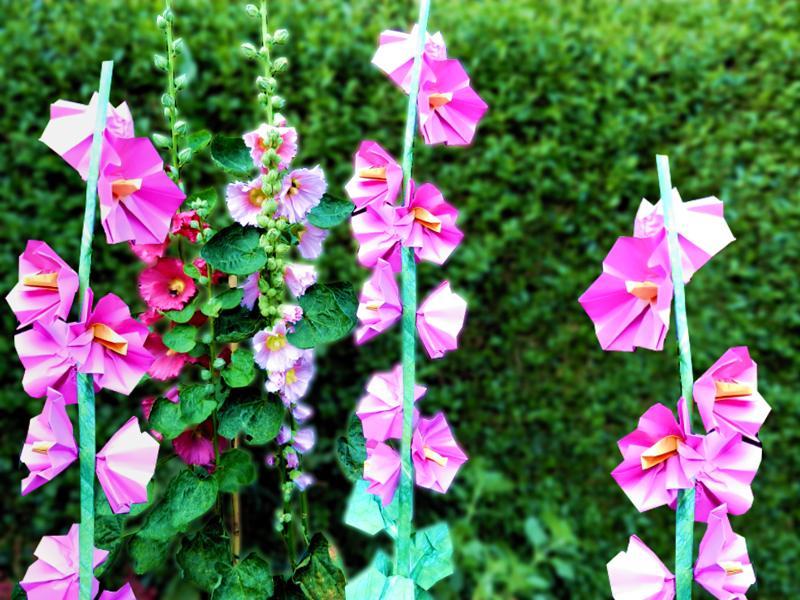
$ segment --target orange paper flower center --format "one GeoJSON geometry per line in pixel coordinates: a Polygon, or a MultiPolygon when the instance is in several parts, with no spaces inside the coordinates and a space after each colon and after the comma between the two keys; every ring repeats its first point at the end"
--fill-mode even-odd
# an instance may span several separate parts
{"type": "Polygon", "coordinates": [[[642,453],[641,458],[641,466],[643,470],[649,469],[668,460],[670,458],[677,455],[679,445],[683,440],[680,436],[674,435],[668,435],[658,441],[642,453]]]}
{"type": "Polygon", "coordinates": [[[748,385],[732,380],[715,380],[715,399],[717,400],[751,395],[754,391],[748,385]]]}
{"type": "Polygon", "coordinates": [[[54,272],[49,272],[43,273],[25,276],[23,278],[23,284],[30,287],[50,289],[58,289],[58,281],[57,283],[58,273],[54,272]]]}
{"type": "Polygon", "coordinates": [[[125,356],[128,351],[128,344],[127,340],[105,324],[97,323],[91,326],[93,334],[94,340],[106,348],[118,354],[125,356]]]}
{"type": "Polygon", "coordinates": [[[447,465],[448,459],[432,449],[427,446],[423,446],[423,454],[425,458],[434,462],[443,468],[447,465]]]}
{"type": "Polygon", "coordinates": [[[637,298],[651,302],[657,300],[658,292],[658,285],[649,281],[638,282],[634,281],[626,281],[626,288],[628,292],[637,298]]]}
{"type": "Polygon", "coordinates": [[[32,446],[32,451],[39,454],[48,454],[49,450],[55,445],[56,441],[45,441],[43,440],[35,442],[32,446]]]}
{"type": "Polygon", "coordinates": [[[369,168],[364,168],[359,170],[358,175],[360,178],[373,180],[386,181],[387,179],[386,171],[386,167],[373,167],[369,168]]]}
{"type": "Polygon", "coordinates": [[[723,561],[719,563],[721,567],[725,570],[726,576],[731,576],[743,573],[744,569],[742,563],[739,561],[723,561]]]}
{"type": "Polygon", "coordinates": [[[434,110],[438,108],[446,105],[451,102],[453,97],[452,93],[431,93],[428,98],[430,108],[434,110]]]}
{"type": "Polygon", "coordinates": [[[442,221],[426,209],[421,207],[414,207],[411,212],[414,216],[415,221],[424,227],[438,233],[440,233],[442,229],[442,221]]]}
{"type": "Polygon", "coordinates": [[[112,182],[112,195],[114,199],[120,202],[141,189],[142,179],[120,179],[112,182]]]}

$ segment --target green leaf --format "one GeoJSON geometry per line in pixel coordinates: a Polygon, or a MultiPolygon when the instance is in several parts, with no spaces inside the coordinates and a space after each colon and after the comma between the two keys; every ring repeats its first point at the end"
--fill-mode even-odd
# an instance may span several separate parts
{"type": "Polygon", "coordinates": [[[366,459],[366,449],[365,440],[361,423],[359,418],[354,413],[350,418],[348,425],[347,435],[338,437],[336,445],[337,447],[337,458],[340,466],[346,477],[353,482],[357,482],[361,480],[363,476],[363,464],[366,459]]]}
{"type": "Polygon", "coordinates": [[[329,284],[316,284],[308,289],[305,294],[297,300],[303,309],[303,319],[295,325],[295,331],[287,335],[288,341],[296,347],[306,349],[322,344],[334,342],[347,336],[357,323],[356,315],[358,301],[351,283],[340,282],[329,284]]]}
{"type": "Polygon", "coordinates": [[[350,200],[335,197],[328,194],[324,194],[321,199],[320,203],[309,212],[308,217],[308,221],[313,225],[325,229],[329,229],[339,224],[349,218],[354,209],[354,205],[350,200]]]}
{"type": "Polygon", "coordinates": [[[181,386],[179,394],[180,400],[181,416],[184,423],[187,427],[199,424],[206,420],[217,407],[213,386],[209,384],[186,384],[181,386]]]}
{"type": "Polygon", "coordinates": [[[259,244],[261,230],[254,227],[244,227],[235,223],[216,233],[201,250],[200,255],[214,269],[229,274],[245,276],[261,270],[267,262],[267,255],[259,244]]]}
{"type": "Polygon", "coordinates": [[[266,327],[266,321],[258,310],[250,310],[245,307],[240,306],[233,309],[221,312],[215,324],[215,337],[218,342],[223,343],[231,343],[245,341],[251,338],[259,331],[266,327]]]}
{"type": "Polygon", "coordinates": [[[223,292],[223,293],[216,297],[219,300],[221,308],[225,310],[236,308],[240,305],[243,298],[243,288],[232,288],[223,292]]]}
{"type": "Polygon", "coordinates": [[[273,579],[268,563],[255,554],[251,554],[233,566],[225,565],[222,570],[222,580],[218,588],[213,592],[212,600],[265,600],[273,595],[273,579]]]}
{"type": "Polygon", "coordinates": [[[300,588],[308,600],[334,600],[345,599],[345,578],[339,557],[324,535],[320,533],[315,533],[310,541],[308,549],[296,566],[292,579],[300,588]]]}
{"type": "Polygon", "coordinates": [[[184,263],[183,270],[186,275],[190,277],[195,281],[199,280],[203,276],[198,267],[191,263],[184,263]]]}
{"type": "Polygon", "coordinates": [[[183,531],[186,526],[206,513],[214,506],[218,492],[218,484],[215,477],[197,473],[191,470],[187,469],[182,471],[171,481],[166,494],[167,500],[166,504],[169,510],[171,523],[176,530],[183,531]]]}
{"type": "Polygon", "coordinates": [[[185,353],[191,351],[195,346],[198,331],[196,327],[186,324],[176,325],[176,326],[163,334],[162,340],[168,348],[180,353],[185,353]]]}
{"type": "Polygon", "coordinates": [[[153,406],[150,414],[149,423],[151,427],[162,434],[166,440],[172,440],[179,436],[187,427],[183,419],[181,412],[181,407],[179,403],[175,403],[164,397],[160,397],[156,401],[153,406]]]}
{"type": "MultiPolygon", "coordinates": [[[[187,304],[184,308],[180,310],[166,311],[162,312],[163,316],[176,323],[183,324],[192,319],[196,311],[196,304],[192,302],[187,304]]],[[[185,270],[187,265],[185,265],[183,270],[185,270]]]]}
{"type": "Polygon", "coordinates": [[[397,509],[398,501],[396,497],[389,506],[383,507],[379,497],[366,491],[370,483],[362,479],[355,484],[348,501],[344,518],[345,524],[360,530],[369,535],[374,535],[383,530],[393,538],[397,536],[397,509]]]}
{"type": "Polygon", "coordinates": [[[248,386],[255,376],[255,368],[253,351],[243,348],[238,348],[231,356],[231,361],[222,371],[222,376],[226,383],[232,388],[239,388],[248,386]]]}
{"type": "Polygon", "coordinates": [[[214,473],[218,479],[219,491],[231,493],[238,491],[241,487],[246,486],[254,482],[256,478],[256,467],[249,453],[239,448],[235,448],[223,453],[220,457],[220,464],[218,470],[214,473]]]}
{"type": "Polygon", "coordinates": [[[186,138],[186,145],[191,149],[194,154],[204,149],[212,140],[212,136],[210,132],[206,130],[201,130],[190,134],[186,138]]]}
{"type": "Polygon", "coordinates": [[[437,582],[453,573],[454,569],[452,557],[453,549],[449,528],[446,523],[439,523],[416,532],[414,536],[414,543],[412,549],[412,567],[411,576],[422,589],[428,590],[437,582]]]}
{"type": "Polygon", "coordinates": [[[177,563],[183,572],[182,577],[207,592],[211,592],[217,588],[222,580],[220,560],[229,555],[229,543],[220,528],[211,527],[202,529],[194,534],[183,538],[180,548],[176,556],[177,563]]]}
{"type": "Polygon", "coordinates": [[[217,135],[212,138],[210,151],[212,160],[220,167],[227,172],[238,177],[248,177],[255,167],[249,150],[241,137],[234,137],[217,135]]]}
{"type": "Polygon", "coordinates": [[[145,538],[137,534],[131,541],[128,547],[128,551],[133,565],[133,569],[136,574],[142,575],[148,572],[156,570],[167,562],[171,548],[171,543],[167,541],[156,543],[151,539],[145,538]]]}
{"type": "Polygon", "coordinates": [[[248,441],[250,445],[263,445],[274,439],[278,434],[285,410],[282,404],[274,398],[264,399],[260,398],[250,399],[240,396],[229,399],[220,411],[218,433],[223,437],[231,439],[241,432],[251,437],[248,441]]]}
{"type": "Polygon", "coordinates": [[[548,537],[546,532],[538,520],[535,516],[530,516],[525,520],[524,527],[524,531],[527,538],[535,550],[543,548],[548,541],[548,537]]]}

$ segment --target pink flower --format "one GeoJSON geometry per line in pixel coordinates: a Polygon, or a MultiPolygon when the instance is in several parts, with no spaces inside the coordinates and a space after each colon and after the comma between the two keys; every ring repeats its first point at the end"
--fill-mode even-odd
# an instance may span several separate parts
{"type": "Polygon", "coordinates": [[[229,212],[234,220],[244,226],[257,226],[258,222],[258,216],[261,215],[263,203],[268,199],[262,190],[262,177],[260,175],[253,180],[247,183],[241,182],[236,182],[229,184],[226,188],[226,202],[229,212]]]}
{"type": "Polygon", "coordinates": [[[23,328],[35,321],[52,321],[57,318],[67,320],[74,297],[78,289],[78,274],[64,261],[45,242],[29,240],[23,253],[19,258],[19,281],[5,298],[23,328]]]}
{"type": "Polygon", "coordinates": [[[292,415],[296,422],[301,424],[305,422],[312,417],[314,413],[313,408],[299,402],[293,403],[295,404],[290,404],[291,408],[292,415]]]}
{"type": "Polygon", "coordinates": [[[172,310],[181,310],[194,297],[196,290],[194,280],[185,273],[183,264],[179,258],[162,258],[154,265],[142,271],[140,275],[138,284],[140,295],[150,307],[163,311],[172,310]]]}
{"type": "Polygon", "coordinates": [[[279,308],[281,318],[290,324],[299,322],[303,316],[303,311],[300,306],[289,304],[282,304],[279,308]]]}
{"type": "Polygon", "coordinates": [[[433,490],[440,493],[446,493],[462,464],[466,462],[468,458],[457,444],[443,413],[439,413],[431,418],[420,418],[413,435],[412,442],[412,458],[414,465],[414,472],[416,485],[433,490]]]}
{"type": "Polygon", "coordinates": [[[166,347],[163,342],[161,336],[155,332],[151,332],[148,336],[145,342],[145,349],[153,356],[154,360],[152,364],[148,370],[148,374],[156,380],[165,381],[177,377],[180,373],[185,365],[197,362],[194,358],[184,353],[180,353],[166,347]]]}
{"type": "Polygon", "coordinates": [[[169,245],[169,241],[165,240],[163,243],[157,244],[135,244],[129,242],[129,246],[132,252],[142,261],[149,265],[155,264],[158,260],[164,256],[169,245]]]}
{"type": "Polygon", "coordinates": [[[460,296],[452,292],[448,281],[443,281],[438,287],[434,289],[420,305],[417,311],[416,322],[419,337],[430,359],[440,359],[445,353],[458,348],[458,338],[464,323],[467,307],[466,301],[460,296]]]}
{"type": "Polygon", "coordinates": [[[144,325],[149,327],[151,325],[161,320],[162,316],[160,312],[154,308],[148,307],[145,311],[138,316],[138,320],[144,325]]]}
{"type": "Polygon", "coordinates": [[[412,219],[409,233],[403,242],[403,246],[412,247],[418,260],[424,260],[440,265],[444,263],[460,243],[464,235],[456,226],[458,212],[453,206],[446,202],[440,191],[432,184],[426,183],[415,189],[413,181],[409,187],[409,196],[411,200],[406,199],[406,208],[412,219]]]}
{"type": "Polygon", "coordinates": [[[292,447],[301,455],[310,451],[316,445],[316,434],[314,428],[310,427],[298,429],[294,434],[292,441],[292,447]]]}
{"type": "Polygon", "coordinates": [[[275,213],[275,217],[285,217],[291,223],[302,222],[310,211],[318,205],[327,188],[327,183],[321,167],[317,166],[311,169],[295,169],[285,176],[282,183],[282,188],[278,198],[278,207],[275,213]]]}
{"type": "Polygon", "coordinates": [[[165,241],[169,232],[172,218],[186,196],[163,170],[163,162],[148,138],[135,138],[127,139],[113,138],[113,148],[119,156],[119,162],[110,162],[102,169],[98,185],[101,219],[108,243],[113,244],[128,241],[138,244],[159,244],[165,241]]]}
{"type": "Polygon", "coordinates": [[[240,286],[243,291],[243,297],[241,302],[241,306],[245,307],[249,310],[252,310],[261,294],[258,285],[260,277],[260,273],[256,272],[246,277],[240,286]]]}
{"type": "Polygon", "coordinates": [[[729,348],[695,383],[693,389],[693,397],[696,402],[706,430],[718,429],[724,433],[740,433],[745,436],[756,437],[760,428],[766,419],[771,409],[757,389],[757,365],[750,357],[747,346],[729,348]]]}
{"type": "Polygon", "coordinates": [[[604,350],[619,351],[632,351],[637,347],[658,350],[662,349],[669,323],[672,286],[668,271],[658,265],[650,266],[650,260],[658,244],[656,238],[641,238],[619,237],[603,262],[603,272],[578,300],[593,322],[600,345],[604,350]]]}
{"type": "Polygon", "coordinates": [[[744,599],[748,588],[757,580],[748,554],[746,541],[744,537],[733,532],[724,503],[712,511],[709,516],[707,529],[701,541],[694,569],[694,580],[717,599],[726,600],[744,599]]]}
{"type": "Polygon", "coordinates": [[[209,228],[208,224],[204,222],[194,210],[179,212],[174,215],[171,223],[170,234],[185,237],[191,243],[196,243],[200,231],[209,228]]]}
{"type": "Polygon", "coordinates": [[[293,482],[298,489],[302,492],[312,485],[317,481],[314,476],[308,473],[302,473],[293,477],[293,482]]]}
{"type": "Polygon", "coordinates": [[[41,414],[31,419],[21,455],[21,460],[29,470],[29,475],[22,481],[21,492],[23,496],[40,487],[62,472],[77,459],[78,451],[74,437],[72,425],[66,411],[63,396],[57,391],[50,388],[41,414]]]}
{"type": "Polygon", "coordinates": [[[262,159],[265,152],[270,146],[269,141],[272,131],[276,131],[280,139],[276,151],[280,158],[279,169],[287,168],[297,153],[297,133],[295,129],[286,126],[287,122],[283,117],[276,115],[277,126],[273,126],[263,123],[255,130],[244,134],[243,139],[245,144],[249,149],[255,166],[263,169],[262,159]]]}
{"type": "Polygon", "coordinates": [[[329,230],[322,229],[310,224],[304,220],[303,227],[297,235],[299,240],[298,246],[298,250],[301,256],[307,260],[313,260],[317,258],[321,255],[324,241],[329,234],[329,230]]]}
{"type": "Polygon", "coordinates": [[[97,600],[137,600],[130,583],[128,583],[116,591],[103,591],[97,600]]]}
{"type": "Polygon", "coordinates": [[[391,265],[393,272],[399,272],[401,268],[400,246],[410,233],[413,218],[405,209],[387,204],[371,204],[364,211],[350,218],[354,236],[359,243],[358,260],[362,266],[370,268],[374,267],[379,259],[384,259],[391,265]]]}
{"type": "Polygon", "coordinates": [[[672,600],[675,596],[675,577],[652,550],[643,543],[641,539],[634,535],[630,537],[627,551],[621,551],[607,564],[607,568],[613,599],[618,600],[672,600]]]}
{"type": "Polygon", "coordinates": [[[153,476],[158,456],[159,444],[154,438],[140,430],[138,418],[134,416],[129,419],[109,440],[97,454],[96,472],[99,481],[113,512],[117,514],[130,512],[131,504],[147,502],[147,486],[153,476]]]}
{"type": "MultiPolygon", "coordinates": [[[[399,439],[402,434],[402,427],[403,415],[402,406],[403,398],[402,365],[397,364],[391,371],[375,373],[367,384],[364,396],[360,399],[356,412],[361,421],[364,435],[367,440],[383,442],[391,438],[399,439]]],[[[414,384],[414,402],[418,401],[427,391],[427,387],[414,384]]],[[[415,408],[413,419],[417,420],[418,412],[415,408]]]]}
{"type": "Polygon", "coordinates": [[[293,404],[305,396],[315,373],[313,358],[313,350],[303,350],[300,358],[287,371],[269,371],[266,386],[267,392],[278,393],[285,403],[293,404]]]}
{"type": "Polygon", "coordinates": [[[211,421],[208,420],[203,423],[182,433],[182,434],[173,440],[173,446],[174,450],[184,463],[188,465],[195,465],[202,466],[208,469],[214,464],[214,458],[213,427],[211,421]]]}
{"type": "Polygon", "coordinates": [[[458,60],[443,60],[431,63],[432,76],[422,83],[417,100],[420,129],[426,144],[467,145],[471,143],[478,123],[489,107],[470,86],[469,77],[458,60]]]}
{"type": "Polygon", "coordinates": [[[287,329],[285,321],[280,321],[271,329],[259,331],[253,338],[253,347],[255,351],[255,362],[263,369],[269,371],[285,371],[291,368],[295,362],[303,356],[303,351],[291,345],[286,338],[287,329]]]}
{"type": "MultiPolygon", "coordinates": [[[[200,257],[196,257],[191,263],[199,270],[201,276],[208,277],[208,267],[206,261],[200,257]]],[[[218,270],[214,270],[212,278],[212,284],[216,285],[226,278],[226,274],[218,270]]]]}
{"type": "Polygon", "coordinates": [[[367,442],[366,448],[367,458],[364,463],[364,478],[369,484],[367,491],[380,497],[383,505],[387,506],[391,503],[398,485],[400,476],[400,455],[393,448],[382,442],[367,442]]]}
{"type": "Polygon", "coordinates": [[[355,340],[358,345],[365,343],[389,328],[401,318],[402,310],[398,286],[391,265],[384,260],[379,258],[376,263],[371,277],[365,282],[359,297],[359,304],[357,314],[360,324],[355,334],[355,340]]]}
{"type": "Polygon", "coordinates": [[[345,187],[346,192],[355,205],[355,209],[359,210],[373,203],[394,203],[402,187],[403,175],[401,167],[377,142],[369,141],[363,141],[354,157],[354,166],[355,174],[345,187]]]}
{"type": "MultiPolygon", "coordinates": [[[[57,536],[43,536],[34,553],[37,559],[27,570],[20,584],[29,600],[73,600],[78,598],[79,590],[79,524],[73,524],[67,535],[57,536]]],[[[94,549],[92,564],[94,569],[107,559],[109,552],[105,550],[94,549]]],[[[92,578],[92,598],[97,594],[99,584],[96,578],[92,578]]]]}
{"type": "MultiPolygon", "coordinates": [[[[409,33],[390,30],[386,30],[381,33],[379,39],[379,46],[371,62],[389,76],[390,80],[401,88],[407,95],[410,90],[411,71],[416,53],[416,47],[418,40],[418,27],[416,24],[409,33]]],[[[442,35],[438,32],[432,35],[426,32],[426,40],[423,50],[423,57],[421,81],[425,81],[432,77],[431,65],[447,58],[446,47],[442,35]]]]}
{"type": "Polygon", "coordinates": [[[312,265],[297,263],[291,263],[285,266],[284,275],[284,281],[291,294],[295,297],[299,297],[305,294],[308,288],[317,283],[317,273],[315,267],[312,265]]]}

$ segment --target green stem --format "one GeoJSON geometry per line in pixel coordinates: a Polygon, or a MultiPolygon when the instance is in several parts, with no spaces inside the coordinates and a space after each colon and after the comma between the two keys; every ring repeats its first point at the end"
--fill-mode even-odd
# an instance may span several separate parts
{"type": "MultiPolygon", "coordinates": [[[[293,572],[296,564],[294,529],[293,518],[292,521],[281,523],[281,535],[285,544],[292,569],[293,572]]],[[[288,480],[285,459],[282,451],[276,459],[278,463],[280,483],[280,491],[283,504],[282,515],[291,514],[291,506],[289,502],[284,488],[288,480]]]]}
{"type": "MultiPolygon", "coordinates": [[[[413,509],[414,505],[413,488],[413,465],[411,457],[411,444],[412,440],[415,372],[417,288],[416,265],[413,248],[403,248],[401,284],[402,294],[402,359],[403,381],[403,425],[401,443],[401,476],[399,491],[398,533],[395,558],[395,574],[407,577],[411,574],[411,539],[413,531],[413,509]]],[[[417,96],[419,91],[423,52],[431,0],[419,0],[418,33],[407,108],[402,162],[403,176],[403,199],[407,194],[411,181],[414,142],[417,123],[417,96]]]]}
{"type": "MultiPolygon", "coordinates": [[[[674,291],[674,303],[676,330],[678,344],[681,391],[687,406],[690,424],[692,411],[692,401],[693,373],[681,254],[672,212],[672,187],[668,157],[659,154],[656,158],[659,180],[660,192],[668,243],[671,274],[674,291]]],[[[695,490],[691,489],[679,491],[676,513],[675,551],[676,600],[691,600],[693,575],[692,569],[695,498],[695,490]]]]}
{"type": "MultiPolygon", "coordinates": [[[[94,540],[94,487],[96,452],[96,434],[94,389],[91,375],[79,373],[77,388],[78,399],[80,450],[79,454],[80,476],[80,506],[81,520],[79,534],[79,600],[90,600],[92,591],[94,540]]],[[[90,153],[89,171],[86,184],[85,205],[79,260],[79,305],[83,306],[89,286],[91,269],[93,233],[96,219],[97,193],[101,153],[113,70],[113,61],[102,62],[96,118],[90,153]]]]}
{"type": "MultiPolygon", "coordinates": [[[[272,75],[270,66],[271,64],[269,45],[267,37],[269,35],[268,24],[268,4],[267,0],[261,0],[260,12],[261,20],[261,30],[262,42],[261,47],[265,49],[266,56],[262,57],[264,64],[264,76],[268,78],[272,75]]],[[[268,125],[273,125],[273,114],[272,95],[268,93],[266,105],[267,121],[268,125]]]]}
{"type": "MultiPolygon", "coordinates": [[[[168,92],[173,99],[173,103],[169,110],[169,123],[171,135],[171,143],[170,150],[172,167],[170,170],[170,175],[177,185],[180,183],[180,169],[178,159],[178,145],[175,125],[177,118],[177,93],[174,80],[175,60],[175,54],[173,48],[173,31],[171,19],[167,19],[166,36],[168,71],[168,92]]],[[[166,0],[165,4],[167,11],[171,11],[171,4],[170,0],[166,0]]]]}
{"type": "MultiPolygon", "coordinates": [[[[208,321],[210,337],[209,348],[209,368],[211,376],[211,381],[214,391],[215,402],[217,401],[218,375],[218,371],[214,365],[217,355],[217,349],[215,337],[215,317],[209,316],[208,321]]],[[[218,437],[218,416],[216,407],[212,414],[213,436],[213,441],[215,461],[215,465],[218,469],[220,457],[218,437]]],[[[214,271],[210,264],[207,267],[207,295],[209,299],[213,297],[213,279],[214,271]]]]}

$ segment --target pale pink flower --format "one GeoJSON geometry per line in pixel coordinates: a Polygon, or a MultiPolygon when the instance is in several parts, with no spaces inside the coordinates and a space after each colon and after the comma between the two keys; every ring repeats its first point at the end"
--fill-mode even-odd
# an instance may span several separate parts
{"type": "Polygon", "coordinates": [[[327,188],[325,176],[320,166],[316,166],[310,169],[305,168],[292,170],[283,179],[281,191],[278,198],[278,207],[275,213],[275,217],[284,217],[291,223],[302,222],[311,210],[318,205],[327,188]]]}
{"type": "Polygon", "coordinates": [[[278,125],[274,126],[263,123],[255,130],[244,134],[243,139],[245,144],[250,150],[250,154],[254,163],[258,168],[263,169],[262,158],[268,147],[268,139],[272,130],[276,130],[280,137],[280,141],[276,151],[280,158],[279,169],[287,168],[297,153],[297,141],[298,137],[295,128],[288,127],[285,119],[277,114],[275,120],[278,125]]]}
{"type": "Polygon", "coordinates": [[[317,272],[313,265],[297,263],[291,263],[286,265],[284,272],[284,281],[291,294],[295,297],[301,296],[313,285],[317,282],[317,272]]]}
{"type": "Polygon", "coordinates": [[[161,258],[152,266],[142,271],[139,277],[138,284],[140,295],[150,307],[163,311],[172,310],[181,310],[193,298],[196,292],[195,281],[184,272],[184,266],[179,258],[161,258]]]}
{"type": "Polygon", "coordinates": [[[355,340],[358,345],[365,343],[389,328],[399,320],[402,313],[402,309],[398,286],[391,265],[383,259],[378,259],[371,276],[364,284],[359,299],[357,314],[360,323],[355,333],[355,340]]]}
{"type": "Polygon", "coordinates": [[[387,506],[391,503],[399,483],[401,462],[399,453],[385,443],[372,441],[366,443],[367,458],[364,463],[364,479],[369,483],[367,491],[379,497],[383,505],[387,506]]]}
{"type": "MultiPolygon", "coordinates": [[[[379,39],[379,46],[372,59],[372,63],[389,76],[390,80],[401,88],[407,95],[410,91],[411,75],[418,39],[418,25],[414,25],[410,33],[390,30],[386,30],[381,33],[379,39]]],[[[421,71],[421,81],[426,81],[433,76],[431,65],[447,58],[447,53],[445,43],[440,32],[433,34],[426,32],[423,49],[421,71]]]]}
{"type": "MultiPolygon", "coordinates": [[[[402,411],[403,397],[402,365],[397,364],[392,370],[374,374],[367,384],[365,394],[360,400],[355,413],[361,421],[364,436],[367,440],[382,441],[393,438],[399,439],[402,434],[403,410],[402,411]]],[[[427,391],[427,387],[415,384],[414,389],[414,402],[418,401],[427,391]]],[[[415,407],[413,419],[417,421],[418,411],[415,407]]]]}
{"type": "Polygon", "coordinates": [[[257,332],[253,338],[253,346],[255,353],[255,362],[263,369],[269,371],[285,371],[291,368],[294,364],[303,354],[303,350],[296,348],[286,340],[287,328],[286,323],[282,320],[275,324],[273,328],[257,332]]]}
{"type": "Polygon", "coordinates": [[[247,183],[241,182],[236,182],[229,184],[226,188],[226,203],[231,217],[237,222],[245,226],[257,226],[258,222],[258,218],[262,211],[262,207],[267,198],[262,189],[262,176],[258,176],[253,180],[247,183]]]}
{"type": "Polygon", "coordinates": [[[281,318],[288,323],[291,324],[299,322],[303,316],[303,311],[301,307],[297,305],[287,304],[282,304],[279,308],[281,318]]]}
{"type": "Polygon", "coordinates": [[[357,214],[351,218],[351,224],[354,236],[359,244],[358,259],[361,265],[370,268],[374,267],[379,259],[385,259],[391,266],[393,272],[399,272],[401,268],[401,245],[410,233],[413,217],[406,209],[386,204],[372,204],[362,212],[357,214]]]}
{"type": "Polygon", "coordinates": [[[355,205],[355,209],[359,210],[373,203],[394,203],[402,187],[403,175],[401,166],[376,142],[370,141],[363,141],[354,157],[354,167],[355,173],[344,189],[355,205]]]}
{"type": "Polygon", "coordinates": [[[712,511],[709,516],[707,529],[701,541],[694,569],[694,580],[718,600],[744,600],[747,591],[757,580],[749,557],[745,538],[732,530],[728,517],[727,507],[723,504],[712,511]]]}
{"type": "Polygon", "coordinates": [[[256,272],[246,277],[239,287],[243,290],[243,295],[241,305],[249,310],[253,309],[260,295],[259,285],[260,273],[256,272]]]}
{"type": "Polygon", "coordinates": [[[455,441],[450,428],[443,413],[439,413],[431,418],[420,418],[413,434],[412,443],[412,458],[414,466],[415,481],[417,485],[441,493],[446,493],[462,464],[466,462],[468,458],[455,441]]]}
{"type": "Polygon", "coordinates": [[[634,535],[629,540],[627,551],[621,551],[606,565],[611,589],[614,600],[672,600],[675,596],[675,577],[652,550],[643,543],[641,539],[634,535]]]}
{"type": "Polygon", "coordinates": [[[303,227],[297,235],[299,239],[298,246],[298,250],[301,256],[307,260],[313,260],[317,258],[322,254],[323,244],[329,234],[329,230],[319,228],[303,220],[303,227]]]}
{"type": "Polygon", "coordinates": [[[287,371],[269,371],[266,386],[267,392],[278,393],[285,403],[293,404],[305,396],[315,373],[313,358],[313,350],[303,350],[300,358],[287,371]]]}
{"type": "Polygon", "coordinates": [[[429,358],[436,359],[443,357],[445,353],[454,350],[458,347],[458,337],[463,327],[467,308],[467,303],[462,297],[452,291],[448,281],[442,281],[428,296],[420,305],[416,314],[416,324],[419,336],[429,358]]]}

